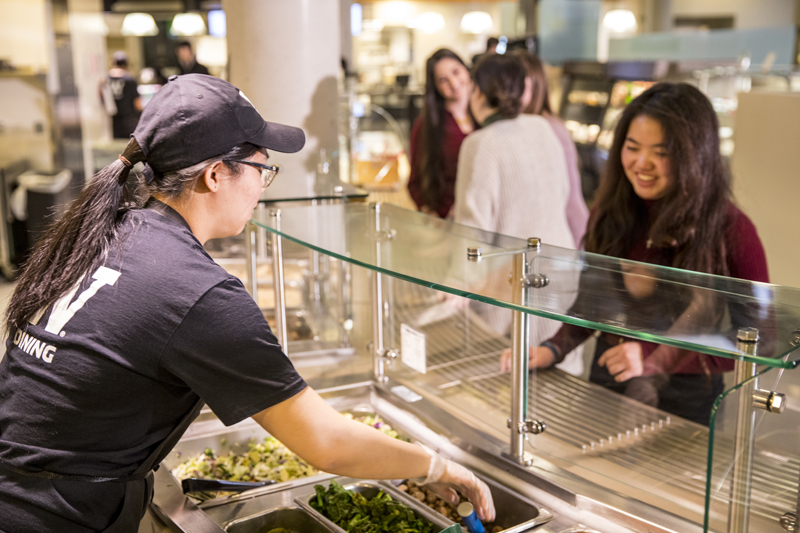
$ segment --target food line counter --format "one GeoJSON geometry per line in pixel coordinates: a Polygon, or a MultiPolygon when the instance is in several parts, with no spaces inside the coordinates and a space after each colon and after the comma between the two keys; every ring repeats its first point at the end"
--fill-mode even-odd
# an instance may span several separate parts
{"type": "MultiPolygon", "coordinates": [[[[350,377],[337,365],[320,369],[310,382],[331,398],[358,398],[414,439],[419,439],[552,513],[555,518],[538,530],[558,532],[581,523],[598,531],[783,531],[797,506],[798,471],[797,426],[783,406],[797,402],[798,392],[781,388],[780,374],[795,367],[800,295],[792,289],[691,273],[551,247],[532,239],[525,241],[483,232],[386,205],[351,204],[282,208],[280,215],[253,219],[250,235],[265,227],[277,242],[303,246],[353,266],[354,323],[353,344],[359,352],[370,339],[369,352],[347,366],[350,377]],[[558,328],[557,321],[734,360],[737,381],[720,396],[707,428],[555,369],[528,373],[525,352],[558,328]],[[499,353],[512,347],[512,374],[499,373],[499,353]],[[441,294],[465,295],[474,303],[464,308],[441,294]],[[621,287],[641,300],[631,307],[620,297],[621,287]],[[495,325],[512,322],[510,341],[495,325]],[[357,386],[361,370],[371,369],[369,380],[357,386]],[[655,308],[648,293],[662,297],[655,308]],[[784,433],[775,439],[775,420],[784,433]]],[[[255,511],[260,492],[281,494],[279,485],[205,505],[203,513],[222,527],[255,511]]]]}

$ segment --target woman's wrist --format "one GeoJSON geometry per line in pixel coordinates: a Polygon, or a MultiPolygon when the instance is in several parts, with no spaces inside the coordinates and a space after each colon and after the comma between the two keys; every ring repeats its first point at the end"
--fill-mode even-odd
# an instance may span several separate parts
{"type": "Polygon", "coordinates": [[[539,346],[549,349],[553,355],[553,365],[561,363],[565,357],[561,354],[561,350],[552,342],[548,340],[541,343],[539,346]]]}

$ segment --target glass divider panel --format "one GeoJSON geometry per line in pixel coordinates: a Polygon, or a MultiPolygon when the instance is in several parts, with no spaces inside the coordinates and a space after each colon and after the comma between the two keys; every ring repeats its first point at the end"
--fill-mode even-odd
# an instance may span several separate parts
{"type": "Polygon", "coordinates": [[[711,418],[706,486],[704,528],[708,532],[735,533],[741,531],[757,531],[761,533],[781,533],[788,530],[781,526],[782,517],[796,511],[800,478],[800,409],[800,372],[765,367],[759,370],[755,376],[744,382],[733,386],[721,394],[717,400],[711,418]],[[741,434],[742,406],[755,405],[752,418],[752,450],[741,445],[741,434]],[[757,406],[770,406],[774,413],[757,406]],[[751,467],[745,471],[740,471],[749,462],[751,467]]]}
{"type": "MultiPolygon", "coordinates": [[[[798,355],[792,333],[800,327],[800,290],[637,263],[543,244],[538,256],[549,264],[550,278],[579,276],[579,294],[586,305],[579,307],[564,306],[569,296],[556,291],[536,305],[515,303],[510,297],[506,281],[511,255],[527,246],[525,241],[478,230],[389,205],[382,205],[380,211],[391,227],[376,229],[375,210],[368,205],[342,204],[311,207],[283,208],[280,233],[287,238],[323,252],[402,279],[510,309],[521,308],[531,314],[610,333],[728,358],[744,356],[759,364],[788,367],[796,365],[798,355]],[[762,333],[757,356],[747,356],[736,350],[736,329],[742,326],[757,327],[762,333]],[[620,287],[620,279],[635,280],[634,290],[652,291],[657,305],[630,304],[628,287],[620,287]],[[471,262],[466,253],[468,248],[481,249],[480,261],[471,262]],[[442,258],[437,263],[428,259],[436,256],[442,258]],[[779,359],[791,353],[787,362],[779,359]]],[[[255,223],[275,233],[271,221],[256,214],[255,223]]]]}

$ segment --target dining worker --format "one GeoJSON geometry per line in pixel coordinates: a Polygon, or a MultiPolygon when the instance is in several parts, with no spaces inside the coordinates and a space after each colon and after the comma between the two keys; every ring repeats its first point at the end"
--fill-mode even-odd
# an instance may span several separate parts
{"type": "Polygon", "coordinates": [[[311,465],[326,472],[360,478],[418,478],[454,504],[458,501],[454,488],[470,498],[481,517],[492,521],[495,513],[489,489],[469,471],[427,449],[397,440],[337,413],[298,375],[242,283],[215,263],[202,247],[208,240],[240,234],[260,196],[279,171],[272,152],[296,153],[306,141],[302,130],[265,121],[241,91],[223,80],[198,73],[172,78],[149,102],[124,152],[91,180],[80,196],[35,247],[18,280],[6,313],[7,349],[0,365],[0,530],[7,532],[135,532],[154,492],[152,470],[167,455],[205,402],[226,426],[250,417],[311,465]],[[139,161],[145,164],[142,174],[130,172],[139,161]]]}

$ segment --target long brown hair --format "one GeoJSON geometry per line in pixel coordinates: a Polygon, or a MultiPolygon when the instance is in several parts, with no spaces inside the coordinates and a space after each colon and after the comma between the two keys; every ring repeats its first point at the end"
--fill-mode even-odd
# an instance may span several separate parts
{"type": "Polygon", "coordinates": [[[526,77],[532,80],[532,93],[531,100],[527,107],[521,111],[527,114],[541,115],[546,114],[552,114],[552,109],[550,104],[549,87],[545,69],[543,63],[539,57],[525,49],[518,49],[511,52],[512,55],[517,57],[521,60],[526,72],[526,77]]]}
{"type": "Polygon", "coordinates": [[[680,83],[659,83],[644,92],[625,109],[616,127],[605,174],[601,181],[585,240],[586,251],[625,258],[639,240],[646,237],[656,246],[672,250],[673,258],[672,267],[728,276],[725,234],[727,223],[727,204],[730,192],[719,149],[718,120],[709,100],[696,87],[680,83]],[[656,218],[650,225],[646,203],[637,196],[626,176],[621,159],[621,154],[631,122],[642,114],[656,120],[662,128],[674,184],[666,196],[660,199],[656,218]]]}
{"type": "MultiPolygon", "coordinates": [[[[156,194],[168,200],[176,198],[191,187],[208,166],[222,160],[234,177],[241,173],[243,166],[229,161],[246,159],[254,155],[259,148],[251,144],[242,144],[219,156],[197,164],[189,168],[157,174],[149,185],[137,172],[138,184],[127,183],[131,170],[119,159],[99,171],[77,199],[72,204],[60,220],[56,221],[37,243],[23,268],[7,309],[5,327],[8,334],[20,328],[38,312],[47,308],[69,291],[88,273],[102,265],[119,236],[121,227],[125,222],[127,213],[142,206],[149,197],[156,194]]],[[[135,138],[131,139],[121,155],[133,165],[146,159],[135,138]]]]}
{"type": "Polygon", "coordinates": [[[443,199],[444,179],[442,172],[444,156],[443,152],[445,104],[445,100],[436,87],[435,70],[436,64],[441,60],[447,58],[457,61],[468,70],[462,59],[455,53],[448,49],[439,49],[426,61],[426,79],[421,137],[421,143],[417,148],[420,154],[420,186],[423,203],[436,211],[443,199]]]}

